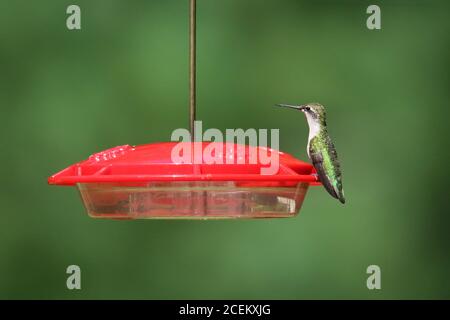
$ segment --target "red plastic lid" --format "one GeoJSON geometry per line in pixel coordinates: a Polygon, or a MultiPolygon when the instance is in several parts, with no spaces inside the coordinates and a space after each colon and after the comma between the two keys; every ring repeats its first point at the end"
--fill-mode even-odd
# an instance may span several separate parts
{"type": "MultiPolygon", "coordinates": [[[[75,164],[49,177],[48,183],[56,185],[73,185],[77,183],[135,182],[166,181],[256,181],[276,182],[276,185],[283,185],[283,182],[304,182],[312,184],[318,184],[314,169],[311,164],[301,161],[288,154],[268,148],[246,146],[229,143],[201,142],[189,143],[166,142],[135,146],[123,145],[91,155],[87,160],[75,164]],[[194,154],[196,149],[203,151],[207,148],[214,148],[218,154],[213,153],[214,157],[222,160],[223,164],[209,164],[201,159],[198,161],[174,162],[171,157],[173,149],[176,145],[187,148],[193,146],[194,154]],[[261,174],[261,169],[270,167],[267,161],[262,162],[258,155],[257,161],[250,161],[255,153],[259,155],[261,151],[270,158],[273,152],[278,154],[279,162],[278,171],[274,174],[261,174]]],[[[273,161],[277,158],[272,157],[273,161]]]]}

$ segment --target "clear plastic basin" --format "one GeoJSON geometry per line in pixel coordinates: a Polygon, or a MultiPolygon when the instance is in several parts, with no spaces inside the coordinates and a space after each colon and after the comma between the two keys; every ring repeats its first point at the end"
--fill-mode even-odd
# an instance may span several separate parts
{"type": "Polygon", "coordinates": [[[269,218],[292,217],[296,215],[300,209],[310,183],[303,182],[289,183],[284,186],[273,186],[269,183],[224,181],[198,181],[194,182],[172,181],[162,182],[130,183],[78,183],[77,185],[89,216],[96,218],[121,219],[204,219],[269,218]]]}

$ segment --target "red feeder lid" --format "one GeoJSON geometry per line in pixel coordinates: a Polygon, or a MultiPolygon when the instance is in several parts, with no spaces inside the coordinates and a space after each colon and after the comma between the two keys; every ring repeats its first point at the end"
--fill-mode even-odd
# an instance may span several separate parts
{"type": "MultiPolygon", "coordinates": [[[[268,148],[247,146],[228,143],[204,142],[187,143],[181,142],[164,142],[137,146],[124,145],[113,148],[91,155],[88,159],[75,164],[49,177],[48,183],[56,185],[73,185],[77,183],[93,183],[167,181],[239,181],[244,182],[255,181],[273,182],[277,185],[283,185],[283,182],[290,183],[306,182],[312,184],[319,184],[312,164],[301,161],[289,154],[268,148]],[[214,148],[219,154],[212,153],[215,159],[221,159],[223,164],[209,164],[202,159],[198,161],[174,162],[172,158],[173,147],[178,146],[188,148],[193,147],[193,155],[204,154],[205,148],[214,148]],[[270,167],[270,163],[262,163],[259,155],[262,153],[270,158],[273,152],[278,153],[279,163],[278,171],[274,174],[262,174],[262,169],[270,167]],[[254,154],[258,155],[253,164],[251,160],[254,154]],[[202,150],[199,154],[194,151],[202,150]]],[[[276,161],[276,157],[271,157],[272,161],[276,161]]]]}

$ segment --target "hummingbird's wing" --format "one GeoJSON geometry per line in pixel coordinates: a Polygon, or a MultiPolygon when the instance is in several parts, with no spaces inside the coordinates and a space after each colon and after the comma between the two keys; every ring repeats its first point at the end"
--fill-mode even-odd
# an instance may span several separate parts
{"type": "Polygon", "coordinates": [[[314,167],[316,170],[320,181],[331,196],[338,199],[339,198],[333,185],[326,173],[323,161],[323,157],[321,153],[317,152],[318,153],[311,153],[310,151],[310,157],[314,167]]]}
{"type": "Polygon", "coordinates": [[[331,161],[333,164],[333,169],[332,171],[333,181],[332,185],[335,192],[339,201],[344,204],[345,200],[342,183],[342,173],[340,167],[340,162],[339,162],[335,146],[334,145],[329,136],[327,138],[329,142],[329,146],[328,150],[331,161]]]}

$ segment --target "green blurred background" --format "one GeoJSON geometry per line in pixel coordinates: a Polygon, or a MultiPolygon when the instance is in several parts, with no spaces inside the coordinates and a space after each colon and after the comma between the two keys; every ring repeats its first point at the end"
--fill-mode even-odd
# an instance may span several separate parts
{"type": "Polygon", "coordinates": [[[276,103],[299,103],[318,101],[328,107],[329,129],[342,161],[347,204],[342,206],[321,188],[312,188],[298,217],[292,219],[231,221],[99,221],[87,217],[75,188],[47,186],[47,176],[94,153],[118,145],[168,141],[173,129],[188,126],[187,0],[155,1],[98,0],[94,1],[0,1],[0,89],[1,149],[0,298],[62,298],[213,299],[384,298],[450,298],[450,276],[448,188],[449,84],[449,1],[392,1],[198,0],[198,116],[207,128],[280,128],[280,149],[306,160],[307,125],[303,115],[271,107],[276,103]],[[77,263],[82,269],[82,291],[66,290],[66,266],[77,263]],[[369,291],[366,287],[366,268],[375,263],[382,269],[382,290],[369,291]],[[375,3],[381,7],[382,31],[366,29],[366,6],[375,3]],[[82,12],[82,31],[66,30],[67,5],[78,4],[82,12]]]}

